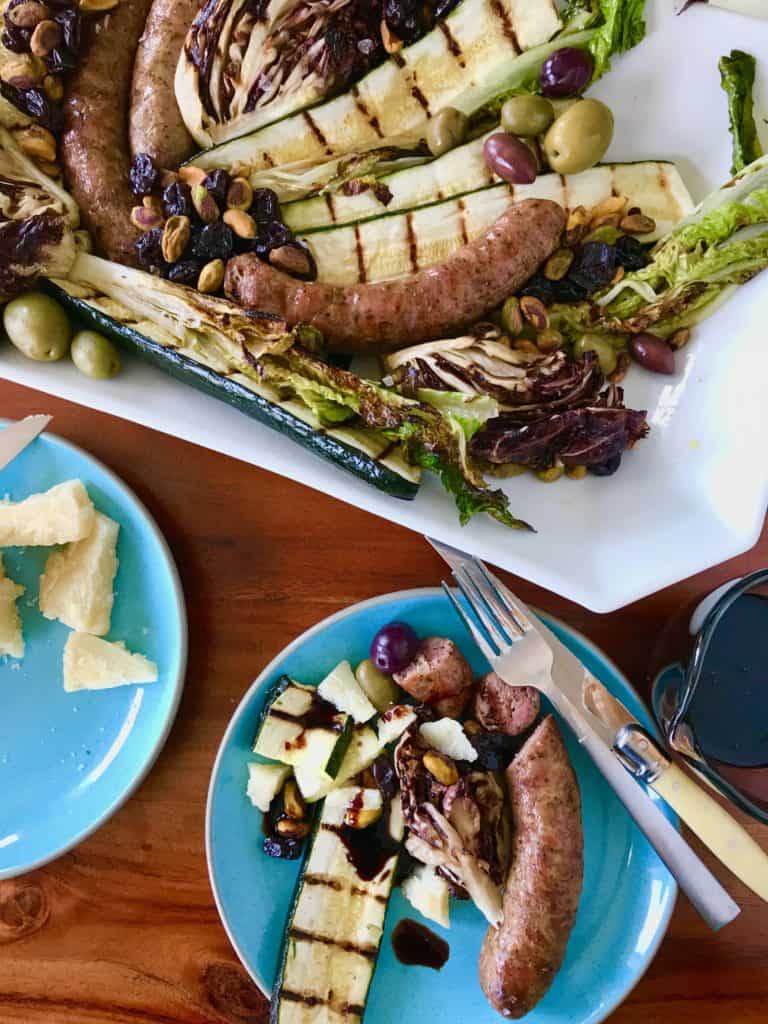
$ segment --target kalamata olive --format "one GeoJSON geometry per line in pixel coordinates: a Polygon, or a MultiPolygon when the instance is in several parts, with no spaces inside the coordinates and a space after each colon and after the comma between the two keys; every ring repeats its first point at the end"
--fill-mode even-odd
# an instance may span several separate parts
{"type": "Polygon", "coordinates": [[[385,800],[391,800],[396,794],[398,787],[398,779],[391,761],[385,754],[381,754],[372,764],[372,774],[382,795],[385,800]]]}
{"type": "Polygon", "coordinates": [[[487,165],[501,179],[514,184],[529,184],[535,181],[537,173],[537,163],[535,155],[523,141],[508,133],[498,132],[490,136],[484,143],[484,157],[487,165]]]}
{"type": "Polygon", "coordinates": [[[459,145],[466,137],[468,126],[468,118],[463,112],[451,107],[447,107],[440,110],[427,124],[425,135],[425,140],[429,149],[433,156],[439,156],[459,145]]]}
{"type": "Polygon", "coordinates": [[[560,98],[576,96],[582,92],[589,82],[592,76],[594,65],[593,59],[588,52],[572,47],[564,47],[551,54],[543,63],[540,74],[540,82],[544,96],[552,98],[560,98]]]}
{"type": "Polygon", "coordinates": [[[505,131],[514,135],[524,137],[533,137],[544,134],[556,118],[554,108],[550,101],[540,96],[528,95],[512,97],[504,103],[501,109],[501,125],[505,131]]]}
{"type": "Polygon", "coordinates": [[[73,362],[79,371],[89,377],[96,379],[108,379],[116,376],[120,369],[120,359],[117,351],[113,344],[105,337],[90,329],[77,332],[72,340],[70,354],[73,362]]]}
{"type": "Polygon", "coordinates": [[[594,166],[603,158],[613,137],[614,119],[610,109],[600,101],[590,99],[577,102],[556,119],[549,129],[544,140],[544,148],[551,171],[562,174],[575,174],[594,166]]]}
{"type": "Polygon", "coordinates": [[[371,644],[370,653],[371,660],[383,672],[391,674],[401,671],[408,666],[415,656],[419,643],[417,635],[409,625],[398,621],[394,621],[384,626],[376,633],[371,644]]]}
{"type": "Polygon", "coordinates": [[[594,352],[597,356],[600,367],[604,376],[609,376],[616,368],[618,355],[610,341],[597,335],[585,334],[574,343],[573,353],[576,358],[581,358],[588,352],[594,352]]]}
{"type": "Polygon", "coordinates": [[[64,310],[52,297],[39,292],[30,292],[9,302],[3,312],[3,324],[9,340],[24,356],[37,361],[58,361],[66,354],[72,333],[64,310]]]}
{"type": "Polygon", "coordinates": [[[632,337],[629,347],[632,357],[642,366],[652,372],[670,375],[675,372],[675,366],[674,353],[666,341],[656,335],[649,333],[642,333],[632,337]]]}

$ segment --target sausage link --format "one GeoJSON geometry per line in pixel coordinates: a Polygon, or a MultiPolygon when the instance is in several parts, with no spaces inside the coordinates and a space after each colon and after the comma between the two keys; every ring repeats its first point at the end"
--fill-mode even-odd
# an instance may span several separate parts
{"type": "Polygon", "coordinates": [[[133,247],[137,232],[130,223],[130,211],[135,202],[128,184],[129,167],[127,110],[134,54],[145,20],[150,0],[122,0],[116,8],[89,25],[81,64],[73,76],[64,108],[65,124],[61,148],[64,171],[69,188],[79,206],[84,224],[92,232],[97,249],[111,259],[126,263],[135,263],[133,247]]]}
{"type": "Polygon", "coordinates": [[[555,720],[548,715],[513,760],[506,773],[515,832],[512,864],[505,888],[502,924],[488,930],[481,952],[479,970],[482,989],[494,1008],[507,1018],[520,1018],[530,1011],[545,994],[564,959],[567,942],[575,920],[583,878],[583,838],[578,784],[555,720]]]}
{"type": "Polygon", "coordinates": [[[175,98],[174,79],[178,58],[189,27],[198,10],[198,0],[154,0],[139,42],[134,65],[130,109],[130,141],[132,154],[149,153],[162,168],[175,168],[193,153],[196,147],[184,124],[175,98]]]}
{"type": "Polygon", "coordinates": [[[444,337],[485,315],[523,285],[557,246],[566,220],[562,208],[547,200],[530,199],[510,206],[483,236],[464,246],[450,259],[410,275],[379,283],[339,286],[301,282],[263,263],[253,254],[244,254],[229,261],[225,282],[225,292],[243,306],[280,315],[291,326],[301,322],[310,323],[322,331],[331,350],[346,352],[380,351],[444,337]]]}

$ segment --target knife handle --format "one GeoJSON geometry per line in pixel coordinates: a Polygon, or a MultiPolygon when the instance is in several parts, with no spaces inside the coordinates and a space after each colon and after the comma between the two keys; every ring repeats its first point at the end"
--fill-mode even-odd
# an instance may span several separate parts
{"type": "Polygon", "coordinates": [[[734,919],[738,914],[740,909],[717,879],[662,811],[660,806],[630,772],[574,705],[555,684],[543,684],[541,689],[575,733],[580,743],[640,829],[677,881],[680,888],[709,926],[716,931],[734,919]]]}
{"type": "Polygon", "coordinates": [[[675,764],[671,763],[650,783],[653,788],[735,876],[764,900],[768,902],[768,855],[727,810],[675,764]]]}

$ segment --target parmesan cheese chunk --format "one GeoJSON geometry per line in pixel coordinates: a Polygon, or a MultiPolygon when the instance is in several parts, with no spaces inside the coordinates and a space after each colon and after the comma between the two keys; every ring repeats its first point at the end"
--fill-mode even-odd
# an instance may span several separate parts
{"type": "Polygon", "coordinates": [[[6,655],[16,658],[22,658],[24,654],[24,643],[20,618],[16,605],[16,601],[25,591],[24,587],[5,577],[4,567],[0,555],[0,655],[6,655]]]}
{"type": "Polygon", "coordinates": [[[68,693],[86,689],[105,689],[124,685],[155,682],[158,677],[157,666],[140,654],[131,654],[122,642],[112,643],[86,633],[72,632],[68,638],[64,651],[64,688],[68,693]]]}
{"type": "Polygon", "coordinates": [[[95,510],[81,480],[71,480],[54,486],[46,492],[31,495],[18,503],[0,502],[0,546],[45,546],[82,540],[93,530],[95,510]]]}
{"type": "Polygon", "coordinates": [[[62,550],[53,552],[48,558],[40,583],[39,608],[47,619],[57,619],[76,631],[102,636],[108,633],[114,598],[113,585],[118,566],[116,552],[119,524],[97,511],[93,530],[86,538],[72,543],[62,550]]]}

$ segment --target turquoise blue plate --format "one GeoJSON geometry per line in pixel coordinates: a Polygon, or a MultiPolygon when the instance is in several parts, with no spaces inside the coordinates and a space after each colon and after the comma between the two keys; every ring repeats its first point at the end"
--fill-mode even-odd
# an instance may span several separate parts
{"type": "Polygon", "coordinates": [[[186,658],[186,622],[182,592],[173,559],[154,521],[132,492],[106,468],[79,449],[53,436],[40,436],[0,474],[0,496],[17,500],[71,478],[82,479],[96,507],[120,524],[115,603],[108,640],[124,640],[129,649],[143,653],[159,666],[159,680],[151,685],[122,687],[111,690],[64,693],[62,681],[62,653],[69,630],[62,623],[46,621],[37,608],[39,578],[51,548],[6,548],[2,551],[7,575],[25,586],[26,592],[18,602],[26,644],[24,660],[0,659],[0,879],[12,877],[44,864],[74,846],[103,823],[129,796],[147,773],[168,735],[182,692],[186,658]]]}
{"type": "MultiPolygon", "coordinates": [[[[420,635],[451,636],[480,675],[487,667],[441,591],[431,589],[401,592],[361,603],[330,617],[291,643],[263,672],[242,700],[227,730],[214,767],[208,798],[206,839],[210,876],[219,911],[235,950],[256,983],[268,994],[274,982],[282,936],[298,873],[298,864],[271,859],[261,852],[261,815],[245,797],[250,748],[268,688],[284,672],[305,683],[318,683],[337,662],[346,658],[354,663],[367,657],[370,640],[379,627],[395,618],[410,623],[420,635]]],[[[526,1020],[534,1024],[593,1024],[604,1019],[625,997],[649,965],[668,926],[676,896],[676,884],[565,726],[564,733],[581,787],[585,844],[585,877],[579,912],[564,964],[547,995],[526,1020]]],[[[446,1024],[495,1024],[501,1019],[485,1000],[477,979],[477,961],[486,925],[471,904],[452,902],[450,931],[429,924],[450,943],[450,959],[437,977],[429,968],[401,966],[393,954],[389,935],[401,917],[419,917],[397,890],[390,901],[382,944],[365,1015],[365,1024],[414,1024],[436,1019],[446,1024]]],[[[651,724],[641,701],[613,664],[584,638],[548,618],[553,630],[644,723],[651,724]]]]}

